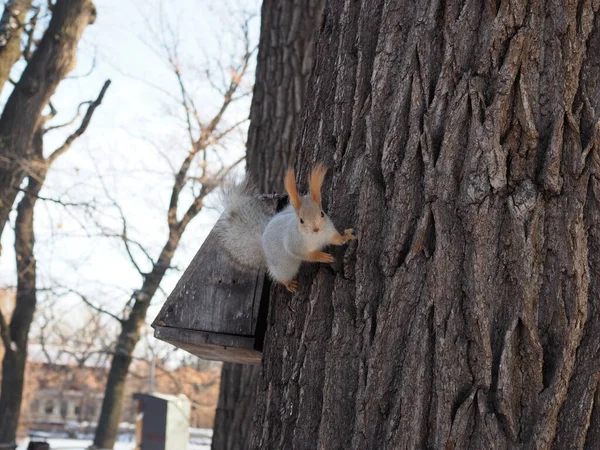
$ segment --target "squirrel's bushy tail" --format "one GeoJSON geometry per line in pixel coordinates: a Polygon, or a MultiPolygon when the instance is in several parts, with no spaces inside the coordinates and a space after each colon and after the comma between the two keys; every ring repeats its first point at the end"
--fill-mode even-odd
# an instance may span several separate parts
{"type": "Polygon", "coordinates": [[[235,262],[246,269],[256,269],[266,267],[266,262],[261,242],[261,238],[267,224],[271,217],[266,210],[265,206],[258,196],[258,192],[247,180],[241,183],[224,189],[223,198],[224,212],[215,227],[220,242],[235,262]]]}

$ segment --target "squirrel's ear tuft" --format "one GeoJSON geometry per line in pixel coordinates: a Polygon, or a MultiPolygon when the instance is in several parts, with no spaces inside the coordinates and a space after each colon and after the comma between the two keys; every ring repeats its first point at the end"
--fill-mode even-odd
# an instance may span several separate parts
{"type": "Polygon", "coordinates": [[[327,169],[322,163],[318,163],[315,167],[310,174],[308,181],[309,186],[310,194],[313,200],[321,207],[321,189],[327,170],[327,169]]]}
{"type": "Polygon", "coordinates": [[[291,203],[296,211],[300,210],[301,204],[301,200],[297,190],[296,185],[294,170],[290,168],[287,172],[284,181],[285,188],[288,194],[290,203],[291,203]]]}

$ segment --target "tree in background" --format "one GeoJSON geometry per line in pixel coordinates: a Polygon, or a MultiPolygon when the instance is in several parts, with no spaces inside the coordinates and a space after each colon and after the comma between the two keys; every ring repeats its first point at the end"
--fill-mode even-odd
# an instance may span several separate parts
{"type": "Polygon", "coordinates": [[[600,84],[600,15],[598,2],[416,2],[327,2],[296,146],[300,181],[318,159],[330,167],[323,191],[325,207],[339,228],[354,226],[359,240],[334,251],[335,264],[306,267],[300,275],[297,295],[273,289],[255,407],[252,448],[434,448],[439,449],[596,448],[600,439],[600,278],[600,84]]]}
{"type": "Polygon", "coordinates": [[[4,418],[0,423],[0,443],[12,444],[15,440],[22,399],[29,330],[37,303],[35,256],[33,252],[35,239],[33,230],[34,208],[48,171],[56,159],[67,151],[75,140],[85,132],[95,109],[101,102],[110,82],[105,84],[97,100],[91,102],[79,128],[68,137],[63,144],[48,155],[44,156],[43,139],[46,132],[63,126],[46,127],[46,123],[55,116],[56,112],[50,103],[50,98],[60,82],[74,66],[77,43],[86,25],[95,19],[95,9],[90,2],[78,2],[60,1],[51,6],[52,18],[39,43],[35,41],[35,26],[41,8],[36,8],[26,28],[24,19],[29,11],[19,8],[32,6],[23,2],[8,2],[3,17],[5,28],[5,47],[0,49],[0,78],[5,76],[3,70],[23,57],[26,66],[8,99],[0,119],[0,145],[4,150],[0,158],[0,231],[5,226],[7,218],[24,176],[28,177],[28,183],[17,209],[15,229],[15,245],[17,276],[17,284],[15,308],[8,320],[0,310],[0,335],[4,348],[0,394],[0,417],[4,418]],[[21,52],[20,35],[24,28],[28,37],[21,52]],[[47,114],[42,114],[42,110],[49,105],[51,111],[47,114]]]}
{"type": "MultiPolygon", "coordinates": [[[[32,0],[14,0],[5,2],[4,11],[0,20],[0,93],[9,78],[12,67],[21,58],[22,52],[21,37],[26,27],[27,17],[32,5],[32,0]]],[[[28,26],[32,26],[31,20],[28,26]]]]}
{"type": "MultiPolygon", "coordinates": [[[[283,192],[283,179],[285,171],[294,159],[297,126],[306,90],[306,83],[312,67],[315,40],[320,27],[323,4],[322,0],[288,0],[281,2],[266,0],[262,4],[261,29],[247,143],[247,174],[263,192],[283,192]]],[[[220,394],[215,422],[212,445],[213,450],[245,448],[250,435],[256,385],[259,370],[259,366],[223,363],[220,394]]]]}
{"type": "MultiPolygon", "coordinates": [[[[0,238],[5,227],[22,182],[30,170],[30,163],[34,152],[32,142],[41,117],[58,85],[75,66],[77,45],[86,26],[94,22],[96,17],[96,10],[91,0],[57,0],[54,4],[50,3],[51,20],[40,41],[36,44],[34,40],[34,29],[30,29],[23,53],[26,60],[26,66],[4,106],[0,120],[0,238]]],[[[20,45],[20,37],[25,27],[23,19],[32,3],[27,1],[11,1],[6,4],[4,13],[0,22],[0,83],[8,77],[10,70],[21,55],[21,50],[16,48],[20,45]]],[[[38,14],[34,14],[32,22],[29,26],[34,28],[38,14]]]]}
{"type": "MultiPolygon", "coordinates": [[[[206,118],[185,82],[183,60],[179,52],[178,37],[175,28],[165,20],[160,20],[160,27],[155,34],[161,39],[156,50],[163,56],[179,86],[179,105],[182,111],[189,146],[183,159],[173,173],[173,181],[168,208],[165,212],[168,234],[157,257],[153,258],[141,242],[133,241],[128,235],[128,220],[117,202],[113,201],[113,206],[121,217],[122,229],[118,232],[106,231],[107,235],[119,237],[132,264],[138,272],[142,280],[141,286],[133,292],[119,321],[121,329],[114,349],[102,407],[94,439],[94,447],[104,449],[112,449],[115,443],[126,394],[125,385],[130,366],[134,358],[134,350],[140,338],[140,330],[145,323],[147,310],[168,270],[172,268],[172,260],[188,225],[203,209],[207,198],[228,176],[230,172],[243,158],[231,165],[224,164],[221,154],[230,134],[236,132],[247,119],[231,123],[225,117],[236,102],[252,93],[247,80],[248,72],[255,49],[251,42],[248,28],[251,15],[245,15],[241,25],[243,47],[241,55],[234,56],[230,65],[213,74],[207,73],[209,82],[221,101],[214,115],[206,118]],[[222,86],[218,81],[219,77],[224,81],[222,86]]],[[[172,164],[174,157],[163,153],[165,160],[172,164]]],[[[110,199],[110,192],[105,192],[110,199]]],[[[206,99],[199,99],[207,103],[206,99]]]]}
{"type": "Polygon", "coordinates": [[[45,123],[53,117],[53,113],[41,118],[32,143],[34,149],[29,165],[28,184],[24,190],[24,194],[18,205],[15,229],[15,250],[17,273],[17,284],[15,308],[10,317],[10,321],[0,312],[0,335],[5,351],[2,366],[2,377],[0,391],[0,417],[7,417],[0,425],[0,443],[4,442],[11,443],[15,440],[22,400],[29,331],[37,305],[36,263],[34,248],[35,239],[34,230],[34,209],[48,172],[54,162],[69,149],[74,141],[86,131],[95,109],[99,106],[110,83],[107,80],[96,100],[91,102],[79,128],[67,138],[65,142],[48,156],[44,156],[43,140],[45,133],[51,128],[46,128],[45,123]]]}

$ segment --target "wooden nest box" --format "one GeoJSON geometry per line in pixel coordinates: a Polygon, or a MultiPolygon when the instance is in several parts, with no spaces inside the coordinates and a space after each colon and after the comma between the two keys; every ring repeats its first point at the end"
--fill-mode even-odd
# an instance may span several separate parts
{"type": "MultiPolygon", "coordinates": [[[[213,229],[167,299],[152,325],[155,337],[204,359],[250,364],[260,363],[268,310],[269,283],[264,270],[257,270],[252,273],[238,269],[220,245],[213,229]]],[[[277,195],[265,195],[260,198],[274,214],[285,205],[287,196],[277,195]]]]}

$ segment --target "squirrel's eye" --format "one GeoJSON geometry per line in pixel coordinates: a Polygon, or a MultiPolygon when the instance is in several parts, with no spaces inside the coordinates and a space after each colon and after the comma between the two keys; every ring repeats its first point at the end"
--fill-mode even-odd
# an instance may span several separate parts
{"type": "Polygon", "coordinates": [[[302,218],[299,219],[301,224],[304,224],[304,222],[302,218]]]}
{"type": "Polygon", "coordinates": [[[323,219],[324,215],[324,213],[322,210],[321,212],[321,216],[323,219]]]}

